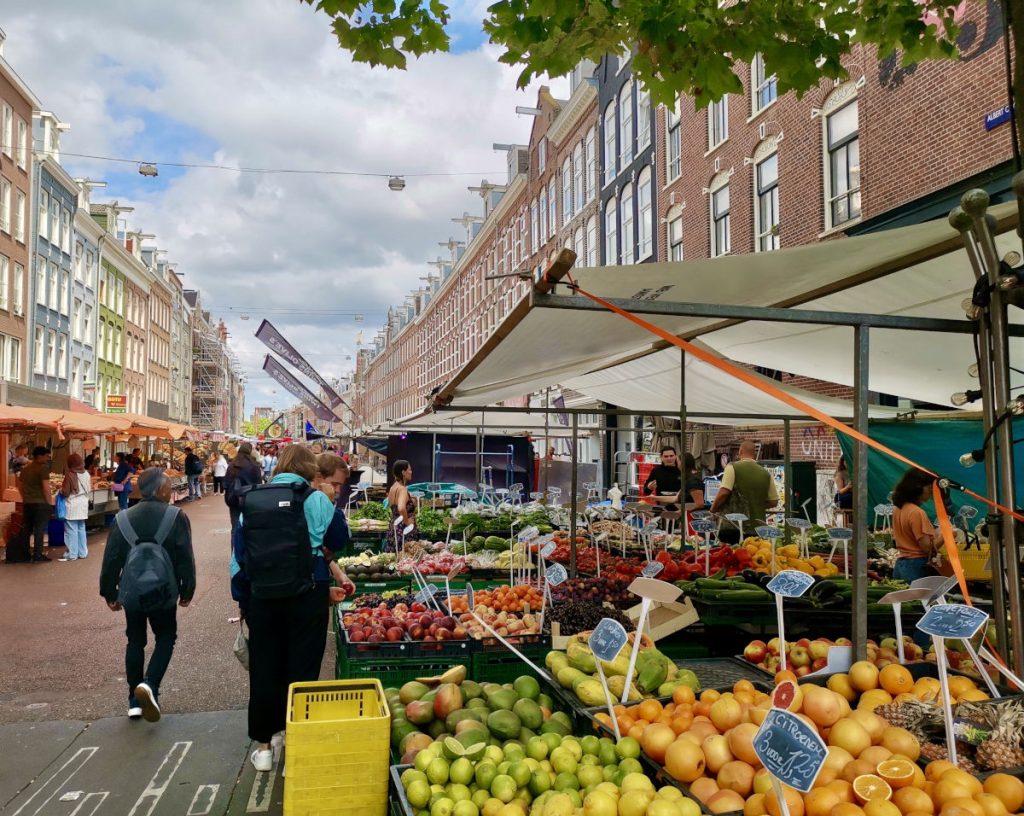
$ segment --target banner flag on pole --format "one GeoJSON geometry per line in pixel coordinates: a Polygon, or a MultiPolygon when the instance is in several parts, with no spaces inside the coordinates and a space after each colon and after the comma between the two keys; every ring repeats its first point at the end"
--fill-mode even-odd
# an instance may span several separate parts
{"type": "Polygon", "coordinates": [[[327,398],[331,409],[344,402],[327,382],[283,336],[269,321],[264,320],[254,335],[270,349],[278,354],[303,374],[318,384],[327,398]]]}
{"type": "Polygon", "coordinates": [[[327,421],[332,421],[340,419],[319,399],[276,360],[269,355],[265,355],[263,370],[314,412],[318,418],[327,421]]]}

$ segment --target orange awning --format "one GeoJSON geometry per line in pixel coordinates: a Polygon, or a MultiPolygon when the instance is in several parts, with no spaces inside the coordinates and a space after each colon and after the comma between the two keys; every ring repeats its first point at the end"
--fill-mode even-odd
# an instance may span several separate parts
{"type": "Polygon", "coordinates": [[[131,422],[117,415],[96,414],[60,409],[0,405],[0,431],[23,431],[43,429],[56,432],[62,437],[68,434],[86,434],[97,435],[125,432],[131,427],[131,422]]]}

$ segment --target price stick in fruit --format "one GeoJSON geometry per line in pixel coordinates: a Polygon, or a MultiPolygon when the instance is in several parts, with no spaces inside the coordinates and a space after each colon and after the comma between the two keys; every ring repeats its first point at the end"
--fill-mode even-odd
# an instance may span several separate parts
{"type": "Polygon", "coordinates": [[[595,550],[596,564],[596,574],[599,579],[601,576],[600,555],[601,549],[599,545],[609,538],[609,532],[603,532],[594,537],[593,544],[595,550]]]}
{"type": "MultiPolygon", "coordinates": [[[[477,615],[472,607],[468,611],[477,622],[481,624],[487,632],[493,636],[508,649],[527,664],[534,672],[543,678],[550,684],[554,685],[555,681],[544,669],[540,667],[524,655],[485,621],[477,615]]],[[[471,584],[467,583],[467,597],[472,597],[473,593],[473,589],[471,584]]]]}
{"type": "Polygon", "coordinates": [[[447,598],[447,603],[449,614],[452,614],[452,600],[450,582],[453,579],[459,574],[460,569],[456,566],[445,575],[445,583],[447,598]]]}
{"type": "Polygon", "coordinates": [[[549,535],[542,538],[538,551],[538,570],[537,574],[538,588],[542,593],[546,591],[546,587],[543,581],[543,575],[547,568],[547,560],[554,552],[557,548],[557,544],[553,540],[553,536],[549,535]]]}
{"type": "Polygon", "coordinates": [[[844,554],[844,578],[849,578],[848,542],[853,539],[853,531],[849,528],[832,527],[827,529],[828,540],[832,545],[828,561],[831,564],[839,544],[842,543],[844,554]]]}
{"type": "Polygon", "coordinates": [[[932,637],[935,646],[936,660],[940,682],[949,761],[956,765],[957,760],[951,699],[950,698],[945,640],[950,639],[968,640],[987,624],[989,618],[988,614],[977,608],[959,604],[938,604],[930,607],[923,617],[917,622],[917,628],[932,637]]]}
{"type": "Polygon", "coordinates": [[[695,532],[702,535],[704,540],[705,558],[705,575],[710,576],[710,534],[718,529],[715,522],[709,519],[695,519],[691,525],[695,532]]]}
{"type": "Polygon", "coordinates": [[[781,531],[776,527],[766,525],[755,528],[755,532],[759,538],[772,541],[772,574],[776,574],[776,551],[777,541],[782,535],[781,531]]]}
{"type": "Polygon", "coordinates": [[[878,603],[885,604],[891,604],[893,608],[895,628],[898,650],[898,657],[900,664],[905,664],[905,648],[903,640],[903,635],[901,611],[902,604],[917,601],[925,601],[931,591],[925,588],[910,588],[908,589],[891,592],[880,598],[878,603]]]}
{"type": "Polygon", "coordinates": [[[781,668],[784,672],[787,668],[783,614],[783,599],[787,597],[793,598],[801,597],[814,582],[813,576],[796,570],[782,570],[767,585],[767,589],[775,594],[780,645],[780,656],[781,668]]]}
{"type": "Polygon", "coordinates": [[[655,578],[664,568],[664,564],[655,560],[646,563],[641,572],[641,577],[648,578],[655,578]]]}
{"type": "Polygon", "coordinates": [[[804,793],[810,792],[826,761],[828,754],[828,748],[815,728],[789,711],[786,707],[795,693],[795,684],[787,680],[779,686],[773,696],[773,708],[768,712],[753,741],[754,752],[768,771],[770,779],[782,816],[790,815],[782,784],[804,793]],[[782,688],[788,686],[788,700],[782,688]]]}
{"type": "Polygon", "coordinates": [[[546,606],[549,602],[553,607],[553,598],[550,592],[550,587],[559,585],[568,579],[568,575],[563,565],[555,563],[546,568],[544,575],[545,579],[545,587],[542,596],[541,621],[541,627],[543,630],[543,620],[546,610],[546,606]]]}
{"type": "Polygon", "coordinates": [[[643,633],[652,602],[670,603],[675,601],[683,591],[673,584],[651,578],[638,577],[628,587],[629,591],[641,598],[641,609],[636,628],[636,632],[628,666],[625,685],[621,702],[624,706],[627,701],[636,665],[643,633]]]}
{"type": "MultiPolygon", "coordinates": [[[[588,643],[594,656],[600,682],[601,682],[610,718],[617,741],[622,739],[614,709],[614,705],[604,672],[602,663],[614,661],[628,641],[628,636],[622,624],[612,618],[603,618],[589,635],[588,643]]],[[[627,677],[626,688],[628,693],[631,678],[627,677]]],[[[640,642],[638,637],[635,642],[640,642]]]]}
{"type": "Polygon", "coordinates": [[[785,524],[800,531],[800,550],[802,558],[807,559],[809,555],[808,532],[811,526],[811,522],[804,518],[795,517],[785,519],[785,524]]]}

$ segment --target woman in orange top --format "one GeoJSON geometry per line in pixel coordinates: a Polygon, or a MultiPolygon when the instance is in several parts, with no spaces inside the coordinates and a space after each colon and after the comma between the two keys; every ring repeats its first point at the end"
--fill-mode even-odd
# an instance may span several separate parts
{"type": "Polygon", "coordinates": [[[939,544],[939,536],[921,505],[931,498],[934,477],[916,468],[908,469],[894,490],[892,502],[895,507],[892,519],[893,536],[900,555],[893,570],[896,579],[912,582],[928,574],[927,564],[939,544]]]}

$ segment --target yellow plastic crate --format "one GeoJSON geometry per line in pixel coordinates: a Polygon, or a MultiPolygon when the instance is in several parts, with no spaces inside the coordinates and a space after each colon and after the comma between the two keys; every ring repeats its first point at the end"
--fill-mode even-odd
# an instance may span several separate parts
{"type": "Polygon", "coordinates": [[[990,560],[991,551],[989,545],[986,543],[981,545],[980,549],[974,546],[969,549],[960,548],[959,555],[965,576],[969,580],[990,580],[992,576],[992,570],[990,560]]]}
{"type": "Polygon", "coordinates": [[[381,683],[377,680],[328,680],[293,684],[289,688],[288,717],[286,727],[286,767],[283,814],[288,816],[385,816],[387,810],[390,737],[390,714],[381,683]]]}

